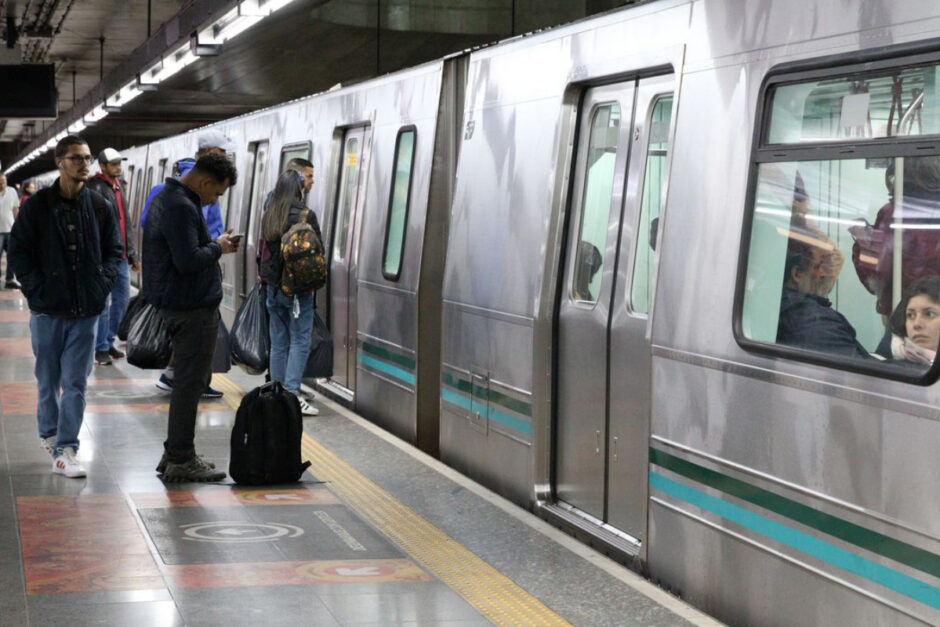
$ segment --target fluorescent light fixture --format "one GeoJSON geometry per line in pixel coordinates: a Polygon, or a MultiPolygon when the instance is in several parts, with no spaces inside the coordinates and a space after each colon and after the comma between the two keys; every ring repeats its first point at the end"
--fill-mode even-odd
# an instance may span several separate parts
{"type": "Polygon", "coordinates": [[[80,119],[75,121],[68,126],[68,131],[75,134],[80,133],[85,130],[86,126],[84,122],[80,119]]]}
{"type": "Polygon", "coordinates": [[[161,82],[166,80],[197,60],[197,56],[190,50],[190,44],[188,40],[186,43],[164,57],[155,64],[138,75],[138,87],[143,90],[154,89],[161,82]]]}
{"type": "Polygon", "coordinates": [[[57,141],[54,137],[47,140],[47,141],[44,145],[46,149],[50,149],[48,150],[54,149],[58,142],[58,139],[57,141]]]}
{"type": "Polygon", "coordinates": [[[101,120],[109,115],[109,111],[105,110],[104,104],[100,104],[84,115],[83,119],[86,125],[92,125],[96,124],[101,120]]]}
{"type": "Polygon", "coordinates": [[[141,95],[142,92],[138,86],[136,77],[110,96],[105,99],[104,108],[110,112],[119,112],[122,106],[128,103],[137,97],[141,95]]]}

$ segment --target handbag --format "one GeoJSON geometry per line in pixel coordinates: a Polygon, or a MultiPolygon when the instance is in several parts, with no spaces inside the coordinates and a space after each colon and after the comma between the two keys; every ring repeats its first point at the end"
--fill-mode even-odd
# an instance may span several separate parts
{"type": "Polygon", "coordinates": [[[243,366],[250,374],[261,374],[268,368],[270,349],[270,344],[267,307],[263,283],[257,282],[244,299],[236,315],[231,332],[231,354],[233,363],[243,366]]]}
{"type": "Polygon", "coordinates": [[[333,375],[333,341],[330,330],[318,312],[314,309],[314,325],[310,350],[303,375],[306,378],[327,378],[333,375]]]}
{"type": "Polygon", "coordinates": [[[164,369],[169,363],[172,352],[172,335],[170,325],[158,310],[147,302],[135,309],[132,316],[128,316],[129,322],[127,337],[126,356],[127,362],[135,366],[146,369],[164,369]]]}

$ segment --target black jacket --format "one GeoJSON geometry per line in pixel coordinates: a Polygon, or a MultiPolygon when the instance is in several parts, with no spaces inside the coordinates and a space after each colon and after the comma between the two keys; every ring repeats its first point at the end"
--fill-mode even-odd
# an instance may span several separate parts
{"type": "Polygon", "coordinates": [[[68,243],[66,214],[70,206],[59,194],[59,179],[53,184],[30,197],[19,213],[11,232],[9,260],[32,312],[70,318],[79,318],[99,315],[103,309],[116,277],[123,250],[114,211],[110,204],[86,186],[82,187],[75,201],[75,219],[71,222],[76,226],[75,253],[71,256],[67,250],[68,243]]]}
{"type": "Polygon", "coordinates": [[[843,315],[831,308],[831,303],[826,298],[801,292],[788,288],[784,288],[781,302],[777,336],[777,343],[864,359],[872,358],[856,338],[856,331],[843,315]]]}
{"type": "Polygon", "coordinates": [[[151,202],[144,229],[142,250],[144,259],[142,298],[157,308],[186,311],[218,306],[222,299],[221,270],[218,262],[222,253],[221,245],[211,239],[202,213],[200,197],[179,180],[168,178],[164,187],[151,202]]]}
{"type": "Polygon", "coordinates": [[[121,225],[120,217],[117,213],[119,209],[113,185],[101,173],[86,181],[89,188],[97,192],[110,202],[115,211],[116,220],[119,230],[119,235],[123,235],[124,255],[132,266],[138,259],[134,243],[134,226],[131,219],[128,194],[126,181],[121,180],[117,181],[121,191],[124,209],[124,233],[120,232],[121,225]]]}

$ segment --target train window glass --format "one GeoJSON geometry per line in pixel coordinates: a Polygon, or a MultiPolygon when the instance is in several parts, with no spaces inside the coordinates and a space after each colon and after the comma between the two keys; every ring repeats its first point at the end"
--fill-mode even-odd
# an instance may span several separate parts
{"type": "Polygon", "coordinates": [[[355,137],[351,137],[346,140],[345,161],[345,169],[343,177],[343,186],[341,190],[341,202],[339,210],[339,227],[337,231],[337,258],[341,260],[346,258],[347,237],[352,206],[356,193],[359,152],[359,140],[355,137]]]}
{"type": "Polygon", "coordinates": [[[311,146],[309,142],[301,144],[296,144],[285,146],[282,150],[280,158],[278,173],[284,172],[286,168],[286,165],[291,159],[298,158],[309,160],[311,152],[311,146]]]}
{"type": "Polygon", "coordinates": [[[934,359],[940,337],[940,156],[928,156],[760,163],[742,312],[742,330],[747,338],[863,360],[885,360],[914,374],[925,372],[934,359]]]}
{"type": "Polygon", "coordinates": [[[639,313],[648,313],[652,287],[651,278],[653,267],[652,263],[658,234],[658,223],[665,185],[666,165],[669,129],[672,111],[673,96],[658,97],[652,108],[649,123],[649,135],[641,203],[637,244],[632,283],[631,303],[633,311],[639,313]]]}
{"type": "Polygon", "coordinates": [[[778,144],[870,139],[910,135],[928,135],[940,133],[940,65],[926,65],[914,67],[897,68],[864,74],[851,74],[814,81],[780,85],[771,92],[770,123],[766,137],[769,144],[778,144]]]}
{"type": "Polygon", "coordinates": [[[268,147],[267,141],[258,144],[256,148],[251,183],[251,192],[249,208],[250,223],[248,231],[248,246],[252,248],[257,246],[260,231],[264,193],[263,186],[265,178],[267,159],[266,155],[268,147]]]}
{"type": "Polygon", "coordinates": [[[162,182],[166,177],[166,169],[168,158],[164,158],[159,160],[159,172],[157,180],[162,182]]]}
{"type": "Polygon", "coordinates": [[[218,202],[220,206],[220,212],[223,228],[223,229],[227,228],[228,222],[228,215],[230,203],[231,191],[232,189],[230,185],[223,195],[218,198],[218,202]]]}
{"type": "Polygon", "coordinates": [[[572,280],[571,292],[574,299],[587,302],[596,302],[599,294],[612,198],[617,145],[621,115],[620,106],[614,102],[597,106],[593,111],[587,155],[586,173],[582,195],[582,212],[579,230],[579,243],[572,280]]]}
{"type": "Polygon", "coordinates": [[[414,158],[415,130],[411,129],[403,130],[398,134],[391,186],[383,260],[383,275],[390,280],[397,280],[400,275],[405,232],[408,210],[414,158]]]}

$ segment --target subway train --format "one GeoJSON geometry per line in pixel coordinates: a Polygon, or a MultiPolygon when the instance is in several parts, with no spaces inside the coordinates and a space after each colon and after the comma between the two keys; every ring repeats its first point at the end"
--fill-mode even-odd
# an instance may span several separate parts
{"type": "MultiPolygon", "coordinates": [[[[938,223],[940,183],[940,13],[931,0],[749,0],[657,0],[503,42],[214,124],[234,141],[239,180],[222,201],[226,225],[246,235],[240,255],[224,257],[223,317],[229,324],[253,282],[262,202],[287,160],[298,155],[314,162],[316,180],[307,202],[320,219],[332,266],[328,284],[318,293],[318,309],[332,328],[335,354],[333,378],[307,382],[473,479],[626,563],[713,616],[733,624],[940,624],[940,387],[928,331],[912,331],[911,306],[934,296],[908,296],[908,288],[940,272],[938,223]]],[[[135,221],[151,186],[169,174],[174,160],[195,154],[197,131],[122,150],[135,221]]]]}

